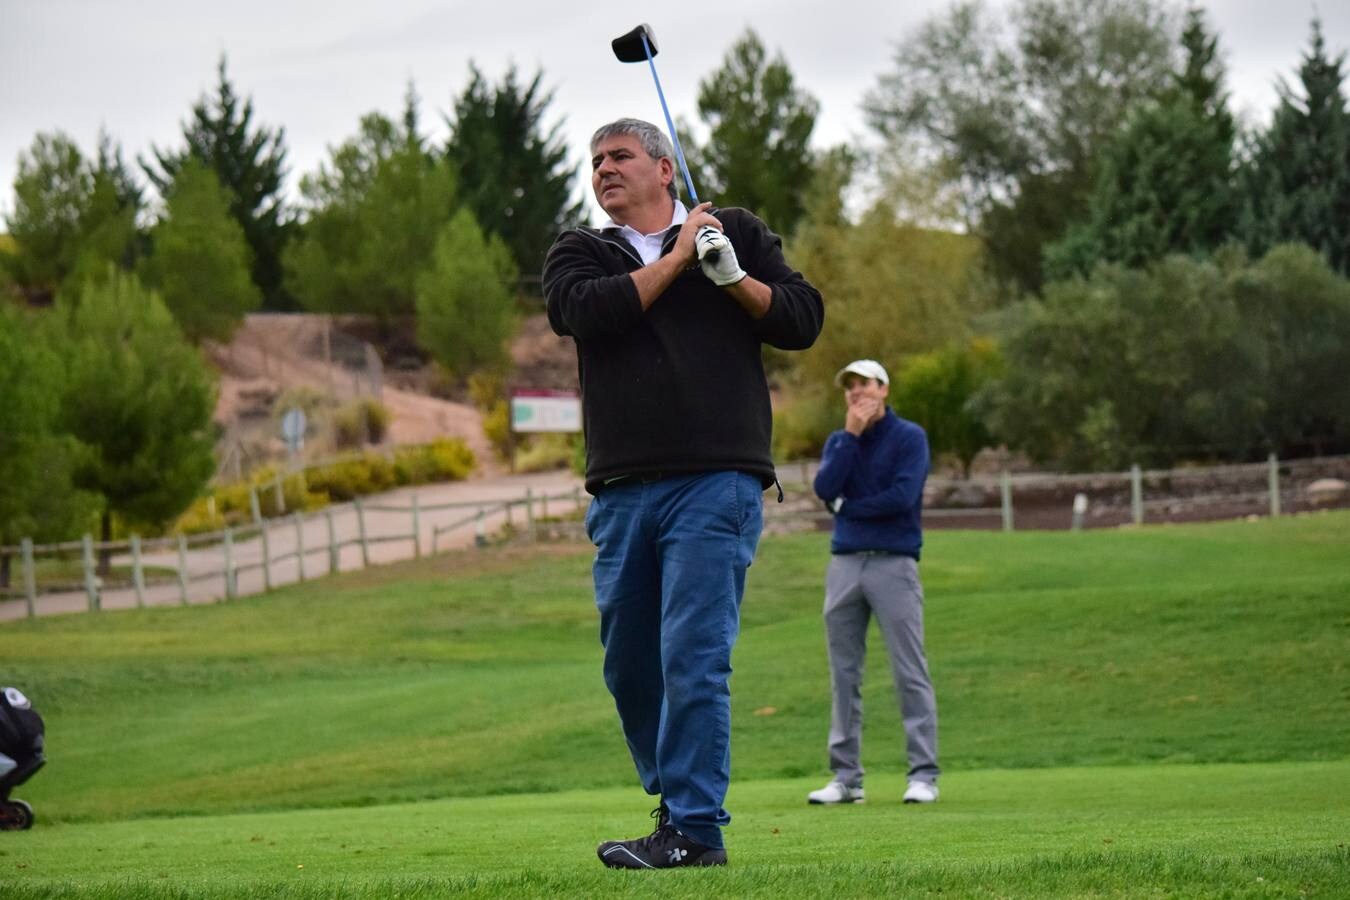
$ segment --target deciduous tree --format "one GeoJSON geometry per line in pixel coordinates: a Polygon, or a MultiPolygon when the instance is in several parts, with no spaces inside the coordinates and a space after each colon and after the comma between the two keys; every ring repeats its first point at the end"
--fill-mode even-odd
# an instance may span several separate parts
{"type": "Polygon", "coordinates": [[[1067,223],[1080,215],[1100,149],[1135,106],[1167,86],[1173,50],[1172,11],[1166,0],[1017,0],[1004,24],[980,0],[966,0],[931,18],[897,45],[893,68],[881,77],[864,102],[870,124],[886,141],[902,143],[950,174],[962,193],[964,217],[985,238],[993,271],[1026,291],[1040,288],[1041,244],[1059,237],[1067,223]]]}

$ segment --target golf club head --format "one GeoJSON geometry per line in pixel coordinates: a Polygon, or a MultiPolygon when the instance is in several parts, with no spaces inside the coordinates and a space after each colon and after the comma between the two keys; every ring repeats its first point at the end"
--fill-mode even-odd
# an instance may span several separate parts
{"type": "Polygon", "coordinates": [[[645,34],[652,58],[657,55],[658,49],[654,33],[649,25],[645,23],[612,40],[612,49],[620,62],[639,62],[646,61],[648,57],[642,38],[645,34]]]}

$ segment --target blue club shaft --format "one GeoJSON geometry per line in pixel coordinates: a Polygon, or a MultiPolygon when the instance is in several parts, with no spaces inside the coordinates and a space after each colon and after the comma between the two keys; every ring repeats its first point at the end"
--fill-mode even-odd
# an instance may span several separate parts
{"type": "Polygon", "coordinates": [[[654,62],[645,29],[641,35],[643,45],[656,87],[682,174],[693,205],[699,205],[699,200],[683,154],[679,139],[666,103],[654,62]]]}

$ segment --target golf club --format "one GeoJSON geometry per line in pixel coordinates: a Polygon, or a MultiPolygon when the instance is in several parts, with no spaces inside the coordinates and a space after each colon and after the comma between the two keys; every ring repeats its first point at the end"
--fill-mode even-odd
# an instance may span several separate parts
{"type": "Polygon", "coordinates": [[[651,27],[645,23],[612,40],[612,49],[620,62],[640,62],[645,59],[649,64],[683,178],[693,205],[699,205],[699,200],[686,163],[675,127],[667,106],[654,63],[654,57],[658,51],[656,40],[651,27]]]}

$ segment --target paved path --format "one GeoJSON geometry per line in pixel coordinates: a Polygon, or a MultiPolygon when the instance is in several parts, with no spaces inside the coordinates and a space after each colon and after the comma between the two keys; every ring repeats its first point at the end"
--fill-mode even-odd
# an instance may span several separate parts
{"type": "MultiPolygon", "coordinates": [[[[528,492],[534,499],[535,516],[546,514],[540,497],[547,497],[547,514],[556,515],[583,507],[588,501],[580,479],[567,470],[420,486],[362,499],[370,562],[375,565],[413,558],[419,548],[422,554],[472,546],[479,532],[478,509],[483,508],[481,528],[492,535],[506,523],[507,513],[500,507],[509,500],[518,503],[509,513],[517,526],[525,522],[523,502],[528,492]],[[412,539],[412,512],[415,494],[418,506],[418,549],[412,539]],[[457,504],[453,509],[427,509],[445,504],[457,504]],[[402,536],[397,540],[378,540],[389,536],[402,536]]],[[[236,596],[246,596],[308,577],[327,575],[330,570],[329,517],[322,511],[308,514],[297,530],[295,518],[272,519],[267,528],[266,549],[261,535],[233,543],[231,555],[236,574],[236,596]],[[265,582],[262,564],[265,552],[271,561],[265,582]],[[303,574],[296,551],[302,544],[303,574]]],[[[186,557],[188,603],[213,603],[225,596],[224,553],[221,543],[189,548],[186,557]]],[[[90,601],[83,590],[38,595],[35,611],[40,615],[88,611],[90,601]]],[[[330,509],[334,535],[339,544],[358,541],[360,523],[354,506],[347,504],[330,509]]],[[[182,604],[184,594],[176,578],[147,584],[141,602],[150,607],[182,604]]],[[[101,592],[101,609],[125,609],[139,605],[134,587],[119,587],[101,592]]],[[[340,572],[361,569],[365,564],[360,546],[354,543],[340,548],[337,561],[340,572]]],[[[144,566],[177,570],[178,551],[170,549],[143,554],[144,566]]],[[[26,617],[27,601],[22,599],[0,601],[0,621],[26,617]]],[[[130,565],[129,558],[117,557],[117,565],[130,565]]]]}

